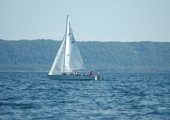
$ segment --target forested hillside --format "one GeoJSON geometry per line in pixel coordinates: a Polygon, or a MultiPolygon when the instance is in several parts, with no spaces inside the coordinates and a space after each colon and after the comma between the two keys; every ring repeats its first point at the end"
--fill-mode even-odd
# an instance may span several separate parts
{"type": "MultiPolygon", "coordinates": [[[[89,70],[91,69],[101,71],[126,72],[170,72],[170,42],[77,42],[82,58],[87,69],[89,70]]],[[[30,40],[10,41],[0,40],[0,71],[49,71],[54,59],[57,52],[62,41],[44,40],[30,40]]]]}

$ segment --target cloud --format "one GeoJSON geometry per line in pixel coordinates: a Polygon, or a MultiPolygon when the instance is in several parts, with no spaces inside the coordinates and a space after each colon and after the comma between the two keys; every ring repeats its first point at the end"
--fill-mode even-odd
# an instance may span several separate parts
{"type": "MultiPolygon", "coordinates": [[[[137,39],[125,38],[121,37],[123,38],[115,38],[108,36],[99,36],[91,35],[88,33],[82,33],[80,34],[74,34],[75,40],[78,41],[96,41],[107,42],[111,41],[122,42],[135,42],[146,41],[163,42],[170,42],[169,40],[145,40],[137,39]]],[[[39,32],[32,32],[28,34],[17,36],[11,36],[7,38],[9,39],[3,39],[5,40],[20,40],[24,39],[28,40],[43,39],[44,39],[61,40],[62,40],[62,39],[64,35],[64,33],[49,31],[43,31],[39,32]]],[[[2,39],[4,38],[0,38],[2,39]]]]}
{"type": "Polygon", "coordinates": [[[39,32],[36,32],[38,33],[34,32],[28,33],[29,34],[19,35],[11,36],[4,40],[20,40],[24,39],[28,40],[43,39],[49,39],[58,40],[62,40],[62,39],[64,35],[63,33],[59,33],[51,31],[43,31],[39,32]]]}
{"type": "Polygon", "coordinates": [[[94,36],[96,35],[93,36],[87,33],[83,33],[81,34],[76,34],[75,37],[76,41],[99,41],[106,42],[113,41],[124,42],[128,42],[126,41],[132,42],[136,40],[129,39],[123,38],[125,39],[119,38],[115,38],[107,36],[94,36]]]}
{"type": "Polygon", "coordinates": [[[24,36],[24,39],[49,39],[58,40],[62,40],[63,36],[63,33],[59,33],[51,31],[40,31],[42,32],[34,33],[33,32],[29,34],[24,36]]]}

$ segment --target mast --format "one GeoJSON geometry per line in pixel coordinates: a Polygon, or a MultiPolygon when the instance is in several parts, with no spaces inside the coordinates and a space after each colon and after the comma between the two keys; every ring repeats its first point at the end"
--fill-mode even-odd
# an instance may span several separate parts
{"type": "Polygon", "coordinates": [[[68,20],[68,16],[67,14],[66,25],[66,29],[65,38],[65,42],[64,55],[64,62],[63,67],[63,71],[64,73],[65,65],[65,52],[66,46],[67,34],[67,24],[68,20]]]}

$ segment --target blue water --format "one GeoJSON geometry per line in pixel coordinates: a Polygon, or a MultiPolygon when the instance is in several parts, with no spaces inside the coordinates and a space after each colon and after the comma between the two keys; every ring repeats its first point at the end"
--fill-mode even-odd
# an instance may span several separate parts
{"type": "Polygon", "coordinates": [[[61,81],[49,80],[46,73],[36,73],[24,72],[18,73],[6,72],[8,73],[2,72],[4,73],[0,73],[0,119],[5,120],[33,119],[55,119],[62,120],[93,119],[99,120],[112,119],[170,119],[170,73],[140,73],[142,74],[136,73],[102,73],[103,79],[98,81],[61,81]]]}

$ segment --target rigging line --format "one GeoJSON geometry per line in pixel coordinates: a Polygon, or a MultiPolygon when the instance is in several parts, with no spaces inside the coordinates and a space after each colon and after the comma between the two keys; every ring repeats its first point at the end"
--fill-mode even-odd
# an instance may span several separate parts
{"type": "Polygon", "coordinates": [[[66,25],[66,29],[65,38],[65,42],[64,46],[65,44],[64,48],[65,46],[64,51],[64,58],[63,71],[64,73],[65,65],[65,52],[66,46],[67,34],[67,26],[68,22],[67,24],[68,20],[68,16],[67,14],[66,25]]]}

